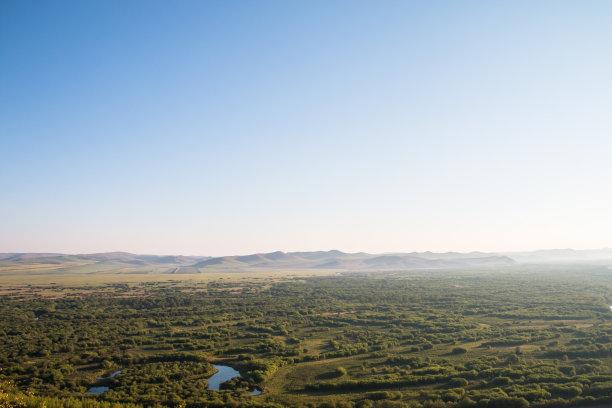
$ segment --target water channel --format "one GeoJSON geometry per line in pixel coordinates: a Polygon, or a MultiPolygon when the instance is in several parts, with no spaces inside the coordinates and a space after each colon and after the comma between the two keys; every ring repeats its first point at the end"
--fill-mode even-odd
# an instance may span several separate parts
{"type": "MultiPolygon", "coordinates": [[[[94,386],[89,389],[85,394],[100,394],[104,392],[109,390],[109,386],[94,386]]],[[[114,377],[122,372],[122,370],[119,370],[114,372],[107,377],[99,377],[95,379],[99,381],[107,379],[115,378],[114,377]]]]}
{"type": "MultiPolygon", "coordinates": [[[[240,376],[240,373],[236,370],[229,366],[219,365],[213,365],[218,371],[207,379],[208,383],[208,389],[219,391],[221,383],[240,376]]],[[[100,394],[109,390],[109,386],[93,386],[84,394],[100,394]]],[[[113,378],[123,371],[119,370],[114,372],[107,377],[99,377],[95,380],[99,381],[113,378]]],[[[252,395],[259,395],[262,391],[256,387],[255,389],[248,392],[252,395]]]]}
{"type": "MultiPolygon", "coordinates": [[[[211,377],[207,379],[208,383],[208,389],[213,390],[219,391],[221,383],[240,376],[239,372],[231,367],[222,365],[213,365],[219,371],[211,376],[211,377]]],[[[261,394],[261,389],[256,388],[252,391],[248,391],[252,395],[257,395],[261,394]]]]}

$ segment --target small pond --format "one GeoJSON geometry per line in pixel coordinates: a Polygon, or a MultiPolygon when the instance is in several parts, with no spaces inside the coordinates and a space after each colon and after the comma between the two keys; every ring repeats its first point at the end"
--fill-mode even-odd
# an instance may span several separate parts
{"type": "Polygon", "coordinates": [[[109,387],[105,386],[95,386],[97,387],[92,387],[84,394],[100,394],[104,392],[109,390],[109,387]]]}

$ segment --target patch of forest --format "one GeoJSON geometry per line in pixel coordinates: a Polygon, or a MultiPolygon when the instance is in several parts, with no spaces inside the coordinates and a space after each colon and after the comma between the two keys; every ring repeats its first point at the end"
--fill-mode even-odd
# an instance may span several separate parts
{"type": "Polygon", "coordinates": [[[4,407],[148,407],[292,406],[327,407],[539,407],[585,406],[612,402],[612,277],[609,270],[594,268],[588,271],[441,272],[354,274],[269,281],[220,279],[208,282],[157,282],[70,287],[64,296],[47,296],[36,288],[0,296],[0,403],[4,407]],[[220,362],[239,370],[242,375],[223,384],[221,391],[207,390],[207,380],[220,362]],[[96,395],[84,394],[93,385],[105,385],[109,390],[96,395]],[[255,387],[264,391],[260,396],[248,393],[255,387]],[[112,378],[107,375],[122,370],[112,378]]]}

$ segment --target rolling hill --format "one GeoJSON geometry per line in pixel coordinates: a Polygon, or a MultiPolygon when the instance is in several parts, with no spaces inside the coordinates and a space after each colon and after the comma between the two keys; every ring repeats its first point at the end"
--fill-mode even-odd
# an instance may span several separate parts
{"type": "Polygon", "coordinates": [[[478,254],[451,256],[442,253],[438,258],[431,253],[426,257],[415,254],[388,254],[346,253],[336,250],[330,251],[304,252],[292,252],[286,253],[282,252],[264,253],[241,256],[228,256],[212,258],[196,263],[193,267],[206,269],[233,268],[282,268],[301,269],[306,268],[352,270],[360,271],[391,270],[397,270],[421,268],[442,268],[484,265],[490,266],[511,265],[515,263],[511,258],[502,255],[478,254]]]}
{"type": "Polygon", "coordinates": [[[0,274],[12,272],[29,273],[94,273],[99,272],[122,273],[194,273],[243,271],[309,269],[347,271],[399,271],[403,270],[482,267],[503,267],[517,264],[600,263],[604,264],[612,262],[612,249],[582,251],[569,249],[558,249],[527,252],[496,253],[472,252],[468,253],[448,252],[444,253],[424,252],[373,254],[363,253],[346,253],[338,250],[302,252],[276,252],[217,257],[170,255],[143,255],[119,252],[84,254],[32,253],[0,253],[0,274]]]}

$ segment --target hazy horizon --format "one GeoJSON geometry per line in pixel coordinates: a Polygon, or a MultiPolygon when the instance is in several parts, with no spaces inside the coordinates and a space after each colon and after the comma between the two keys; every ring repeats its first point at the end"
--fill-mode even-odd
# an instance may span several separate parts
{"type": "Polygon", "coordinates": [[[127,253],[136,255],[169,256],[208,257],[222,257],[245,256],[256,254],[269,254],[278,252],[287,253],[327,252],[338,251],[347,254],[353,254],[362,253],[372,255],[403,254],[422,254],[426,253],[439,254],[447,254],[451,253],[466,254],[476,253],[493,254],[510,254],[563,251],[589,252],[606,251],[612,251],[612,248],[603,248],[585,248],[581,249],[569,248],[543,248],[535,250],[499,251],[481,251],[477,250],[471,251],[412,251],[408,250],[400,251],[386,251],[380,252],[358,251],[345,251],[335,248],[327,249],[305,250],[286,250],[288,251],[279,250],[262,252],[240,253],[211,254],[197,253],[137,253],[120,250],[110,251],[78,252],[57,252],[45,251],[27,252],[5,251],[0,251],[0,254],[20,253],[29,254],[77,255],[86,255],[116,253],[127,253]]]}
{"type": "Polygon", "coordinates": [[[58,2],[0,2],[0,252],[92,253],[118,251],[145,254],[221,255],[338,249],[344,252],[506,252],[558,248],[589,249],[611,247],[612,169],[612,48],[611,1],[422,2],[385,1],[289,2],[156,1],[58,2]]]}

